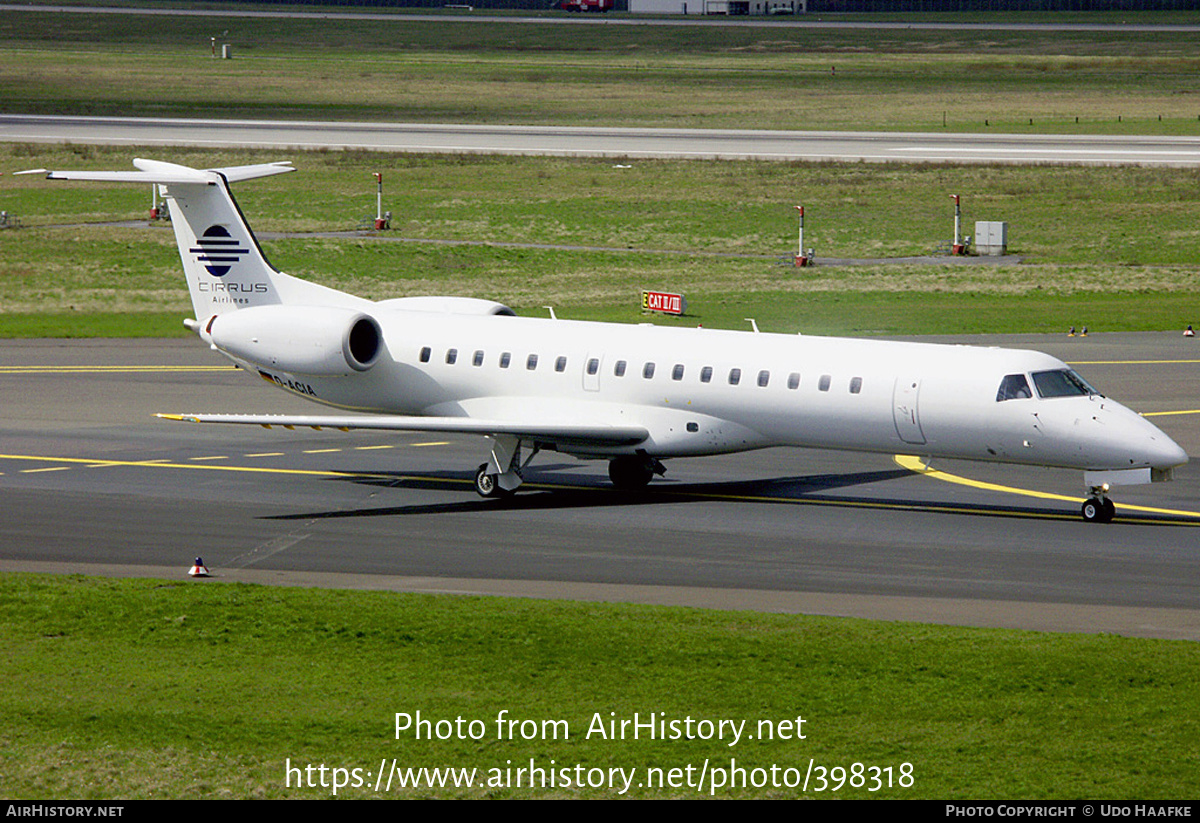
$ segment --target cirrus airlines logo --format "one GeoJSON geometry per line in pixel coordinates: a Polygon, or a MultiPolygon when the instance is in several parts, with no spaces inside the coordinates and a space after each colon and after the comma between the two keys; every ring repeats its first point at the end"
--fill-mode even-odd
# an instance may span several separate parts
{"type": "Polygon", "coordinates": [[[222,277],[229,272],[233,264],[237,262],[250,251],[242,242],[232,237],[227,229],[220,225],[212,225],[197,240],[197,246],[189,250],[213,277],[222,277]]]}

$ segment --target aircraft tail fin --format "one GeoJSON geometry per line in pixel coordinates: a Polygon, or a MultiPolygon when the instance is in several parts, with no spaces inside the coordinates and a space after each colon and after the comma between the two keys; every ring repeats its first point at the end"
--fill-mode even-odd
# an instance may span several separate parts
{"type": "Polygon", "coordinates": [[[134,159],[135,171],[55,171],[35,170],[50,179],[156,184],[168,202],[170,214],[197,321],[240,308],[291,302],[303,297],[304,287],[320,288],[280,273],[270,265],[230,191],[229,183],[295,171],[289,163],[272,163],[202,170],[160,161],[134,159]]]}

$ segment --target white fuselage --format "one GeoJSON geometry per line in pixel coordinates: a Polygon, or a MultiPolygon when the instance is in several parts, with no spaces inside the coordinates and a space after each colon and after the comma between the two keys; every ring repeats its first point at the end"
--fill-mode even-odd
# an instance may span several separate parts
{"type": "Polygon", "coordinates": [[[1120,404],[1096,394],[997,400],[997,391],[1004,376],[1068,369],[1062,361],[1040,352],[979,347],[511,317],[398,310],[356,303],[379,322],[384,344],[378,361],[371,370],[325,378],[273,371],[268,364],[242,361],[310,399],[344,409],[381,414],[489,418],[535,417],[547,423],[598,422],[646,428],[649,438],[635,445],[579,445],[558,447],[583,456],[608,456],[641,452],[659,458],[729,452],[781,445],[913,454],[1088,469],[1162,468],[1186,463],[1187,455],[1155,426],[1120,404]]]}

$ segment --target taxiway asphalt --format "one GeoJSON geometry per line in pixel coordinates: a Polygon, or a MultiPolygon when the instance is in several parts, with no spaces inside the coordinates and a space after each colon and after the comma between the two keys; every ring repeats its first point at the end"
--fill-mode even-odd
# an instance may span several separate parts
{"type": "MultiPolygon", "coordinates": [[[[1083,492],[1078,472],[952,462],[934,464],[954,476],[1010,490],[950,483],[904,469],[890,457],[789,449],[674,461],[645,494],[622,494],[607,487],[605,464],[545,453],[535,460],[527,484],[511,502],[481,500],[472,489],[473,468],[483,459],[483,440],[471,437],[271,430],[172,423],[153,418],[155,412],[312,412],[314,407],[238,371],[194,340],[4,341],[0,346],[0,490],[0,570],[47,570],[183,578],[194,557],[201,555],[218,580],[667,603],[991,626],[1200,639],[1200,464],[1179,469],[1176,482],[1118,490],[1118,521],[1107,526],[1082,523],[1078,511],[1083,492]],[[1059,495],[1062,499],[1027,496],[1019,490],[1059,495]]],[[[1173,333],[972,338],[969,342],[1036,348],[1061,356],[1108,394],[1152,418],[1192,455],[1200,455],[1200,408],[1193,388],[1200,373],[1200,343],[1173,333]]]]}

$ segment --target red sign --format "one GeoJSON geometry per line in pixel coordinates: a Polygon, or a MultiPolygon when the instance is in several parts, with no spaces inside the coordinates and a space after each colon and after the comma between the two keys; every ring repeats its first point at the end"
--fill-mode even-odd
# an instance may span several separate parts
{"type": "Polygon", "coordinates": [[[687,306],[685,297],[681,294],[666,293],[653,291],[642,291],[642,307],[644,311],[654,311],[677,315],[685,314],[687,306]]]}

